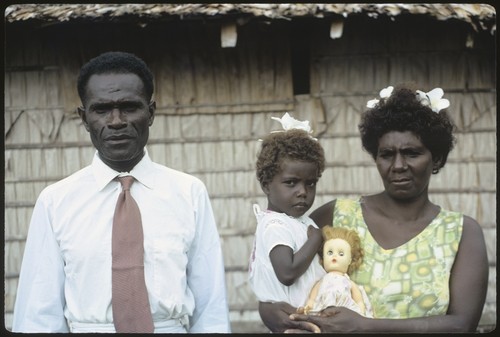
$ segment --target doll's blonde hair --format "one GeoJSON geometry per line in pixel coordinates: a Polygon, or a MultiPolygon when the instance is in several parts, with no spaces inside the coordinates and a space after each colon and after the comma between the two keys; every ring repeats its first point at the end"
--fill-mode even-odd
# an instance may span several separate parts
{"type": "MultiPolygon", "coordinates": [[[[324,226],[322,229],[323,239],[324,239],[323,243],[331,239],[337,239],[337,238],[345,240],[351,247],[351,254],[352,260],[348,268],[347,273],[349,275],[353,272],[359,268],[363,261],[364,251],[361,245],[361,241],[359,236],[356,231],[345,228],[340,227],[324,226]]],[[[320,252],[321,259],[323,255],[323,245],[320,252]]]]}

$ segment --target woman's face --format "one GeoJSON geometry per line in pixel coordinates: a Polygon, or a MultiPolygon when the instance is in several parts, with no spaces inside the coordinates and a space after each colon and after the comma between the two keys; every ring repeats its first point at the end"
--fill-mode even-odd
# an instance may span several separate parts
{"type": "Polygon", "coordinates": [[[427,194],[428,187],[434,164],[431,153],[414,133],[410,131],[401,132],[397,131],[392,131],[383,135],[379,140],[378,150],[375,161],[384,185],[385,190],[391,197],[402,200],[406,200],[413,199],[422,195],[427,194]]]}

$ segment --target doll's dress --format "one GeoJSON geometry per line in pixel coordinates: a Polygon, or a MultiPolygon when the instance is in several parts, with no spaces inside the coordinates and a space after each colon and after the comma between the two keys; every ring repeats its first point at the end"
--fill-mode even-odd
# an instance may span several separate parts
{"type": "MultiPolygon", "coordinates": [[[[315,301],[313,308],[310,310],[313,312],[318,312],[330,306],[334,306],[345,307],[362,315],[359,305],[353,300],[351,293],[352,284],[348,274],[341,275],[337,273],[329,272],[318,282],[321,282],[315,301]]],[[[360,290],[362,294],[365,305],[365,317],[372,317],[371,310],[371,306],[364,290],[361,286],[360,290]]]]}

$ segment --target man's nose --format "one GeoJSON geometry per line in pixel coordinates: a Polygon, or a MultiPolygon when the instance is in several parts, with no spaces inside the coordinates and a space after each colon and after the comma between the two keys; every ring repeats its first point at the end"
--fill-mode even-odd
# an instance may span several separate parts
{"type": "Polygon", "coordinates": [[[110,127],[121,127],[124,125],[126,125],[126,121],[123,119],[123,115],[118,107],[113,107],[109,115],[109,119],[108,124],[110,127]]]}

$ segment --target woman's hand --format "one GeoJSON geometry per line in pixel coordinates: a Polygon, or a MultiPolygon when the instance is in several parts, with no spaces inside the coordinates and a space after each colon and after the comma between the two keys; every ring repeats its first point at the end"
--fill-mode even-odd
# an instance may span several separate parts
{"type": "Polygon", "coordinates": [[[287,303],[283,302],[270,303],[266,302],[259,302],[259,312],[262,320],[267,327],[273,332],[301,333],[308,332],[320,332],[320,328],[310,322],[302,321],[295,321],[290,319],[290,315],[296,313],[296,308],[287,303]]]}
{"type": "MultiPolygon", "coordinates": [[[[297,313],[290,315],[290,319],[297,322],[309,323],[320,329],[320,332],[359,332],[364,330],[362,328],[368,319],[349,309],[341,307],[328,307],[322,311],[319,315],[309,315],[297,314],[297,313]]],[[[312,326],[305,324],[300,326],[304,328],[312,326]]],[[[310,331],[309,329],[303,329],[310,331]]]]}

